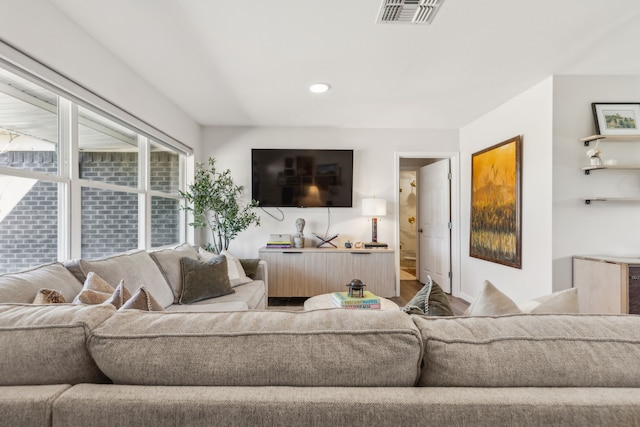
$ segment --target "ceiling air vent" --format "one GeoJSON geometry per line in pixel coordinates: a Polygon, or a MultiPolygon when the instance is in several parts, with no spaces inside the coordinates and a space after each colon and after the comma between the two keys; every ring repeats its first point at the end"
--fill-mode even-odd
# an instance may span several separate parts
{"type": "Polygon", "coordinates": [[[426,24],[430,23],[434,16],[437,8],[440,6],[441,0],[383,0],[376,23],[420,24],[426,24]]]}

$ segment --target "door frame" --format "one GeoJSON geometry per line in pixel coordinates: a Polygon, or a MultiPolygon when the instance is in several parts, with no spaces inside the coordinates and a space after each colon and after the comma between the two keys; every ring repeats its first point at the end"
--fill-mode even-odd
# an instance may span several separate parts
{"type": "MultiPolygon", "coordinates": [[[[460,152],[394,152],[394,159],[395,172],[394,177],[395,189],[400,189],[400,160],[404,158],[445,159],[450,159],[451,181],[451,219],[452,225],[450,239],[451,237],[451,294],[459,298],[461,291],[461,259],[460,222],[460,152]]],[[[394,245],[397,249],[395,255],[396,285],[396,294],[400,296],[400,244],[399,221],[400,217],[399,210],[399,200],[400,196],[399,191],[394,191],[394,213],[396,220],[396,225],[394,228],[394,245]]],[[[418,217],[421,213],[417,212],[418,217]]]]}

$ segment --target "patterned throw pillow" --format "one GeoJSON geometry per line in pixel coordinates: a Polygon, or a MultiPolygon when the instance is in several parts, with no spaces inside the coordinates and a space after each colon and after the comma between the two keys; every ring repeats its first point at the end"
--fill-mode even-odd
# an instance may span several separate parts
{"type": "Polygon", "coordinates": [[[425,283],[423,287],[409,302],[402,310],[410,314],[417,314],[431,316],[453,316],[453,312],[450,305],[446,294],[443,290],[437,283],[433,281],[431,277],[427,275],[427,283],[425,283]]]}
{"type": "Polygon", "coordinates": [[[52,304],[65,303],[66,301],[63,295],[59,291],[50,289],[42,288],[38,292],[34,299],[33,304],[52,304]]]}

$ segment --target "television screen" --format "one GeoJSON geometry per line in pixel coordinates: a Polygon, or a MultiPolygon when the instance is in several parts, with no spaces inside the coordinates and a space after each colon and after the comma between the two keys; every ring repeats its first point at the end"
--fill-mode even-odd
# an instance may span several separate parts
{"type": "Polygon", "coordinates": [[[288,149],[252,149],[252,198],[258,201],[262,207],[352,207],[353,165],[353,150],[328,150],[288,149]]]}

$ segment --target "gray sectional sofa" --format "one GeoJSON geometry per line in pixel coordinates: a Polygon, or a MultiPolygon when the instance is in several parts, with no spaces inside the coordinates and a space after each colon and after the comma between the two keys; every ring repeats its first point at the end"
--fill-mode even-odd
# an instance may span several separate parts
{"type": "Polygon", "coordinates": [[[0,426],[179,426],[255,425],[328,426],[415,425],[426,426],[640,426],[640,316],[524,314],[472,317],[432,317],[389,311],[329,309],[295,312],[256,309],[263,299],[248,292],[242,301],[227,301],[224,311],[210,301],[173,311],[176,272],[174,260],[189,247],[175,247],[153,261],[145,251],[123,254],[101,260],[55,263],[18,274],[0,276],[0,426]],[[122,279],[156,287],[162,277],[169,292],[155,291],[167,311],[116,310],[112,304],[29,304],[39,287],[57,288],[69,301],[80,289],[79,275],[96,270],[111,282],[122,279]]]}
{"type": "Polygon", "coordinates": [[[384,425],[455,426],[640,426],[640,317],[584,315],[512,315],[496,317],[424,317],[401,312],[330,309],[296,312],[254,310],[221,312],[146,312],[135,310],[118,311],[112,306],[0,304],[0,426],[211,426],[224,425],[359,426],[384,425]]]}
{"type": "Polygon", "coordinates": [[[19,273],[0,275],[0,302],[31,303],[41,287],[60,291],[67,302],[71,302],[81,290],[89,272],[93,272],[115,287],[122,280],[130,292],[134,293],[139,286],[143,285],[166,311],[221,311],[259,309],[266,308],[268,301],[268,279],[267,266],[264,261],[259,261],[252,281],[234,287],[231,294],[187,304],[178,304],[182,283],[182,277],[180,263],[182,256],[200,260],[199,252],[189,244],[181,244],[173,247],[149,252],[140,250],[123,253],[92,260],[79,259],[43,265],[19,273]]]}

